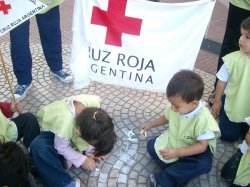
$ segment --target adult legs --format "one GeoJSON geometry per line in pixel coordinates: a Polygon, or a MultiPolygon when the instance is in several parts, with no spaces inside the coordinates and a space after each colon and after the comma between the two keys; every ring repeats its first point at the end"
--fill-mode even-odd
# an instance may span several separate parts
{"type": "Polygon", "coordinates": [[[35,139],[40,133],[40,129],[39,124],[36,117],[31,113],[26,112],[28,113],[23,113],[21,114],[17,117],[12,119],[12,121],[16,124],[18,132],[18,140],[20,140],[23,136],[23,142],[27,149],[30,145],[34,138],[35,139]]]}
{"type": "Polygon", "coordinates": [[[40,14],[36,15],[36,18],[39,31],[40,35],[41,42],[44,54],[48,65],[52,72],[62,70],[62,45],[61,36],[60,21],[60,17],[59,6],[56,6],[47,12],[43,14],[40,14]]]}
{"type": "Polygon", "coordinates": [[[46,186],[51,187],[55,187],[70,186],[70,185],[73,181],[73,180],[64,168],[60,160],[60,157],[54,147],[54,134],[51,132],[43,132],[36,138],[35,138],[31,144],[30,149],[32,157],[33,160],[36,166],[38,171],[46,186]]]}
{"type": "Polygon", "coordinates": [[[10,31],[10,42],[11,56],[13,64],[14,73],[17,79],[18,84],[21,85],[29,85],[32,81],[32,72],[31,74],[32,66],[32,59],[30,50],[29,45],[29,29],[30,21],[28,20],[23,23],[17,27],[10,31]]]}

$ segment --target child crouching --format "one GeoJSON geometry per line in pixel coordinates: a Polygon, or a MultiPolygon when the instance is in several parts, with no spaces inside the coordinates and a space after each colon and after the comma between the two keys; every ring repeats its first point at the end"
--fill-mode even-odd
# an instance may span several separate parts
{"type": "Polygon", "coordinates": [[[65,186],[79,186],[80,184],[79,180],[74,180],[65,169],[61,161],[61,157],[65,158],[68,168],[72,164],[76,167],[82,167],[85,169],[91,170],[95,169],[95,159],[99,158],[109,153],[114,146],[116,139],[116,135],[114,131],[114,125],[110,116],[103,110],[99,108],[100,106],[99,97],[91,95],[85,95],[83,94],[58,101],[52,103],[39,110],[37,115],[42,123],[42,133],[31,143],[31,153],[38,171],[44,181],[46,186],[60,187],[65,186]]]}

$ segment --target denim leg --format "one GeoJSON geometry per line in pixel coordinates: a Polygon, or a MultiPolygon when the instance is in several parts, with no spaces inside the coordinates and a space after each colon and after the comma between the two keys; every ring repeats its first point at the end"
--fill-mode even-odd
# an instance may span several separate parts
{"type": "Polygon", "coordinates": [[[36,18],[38,26],[41,42],[44,54],[48,65],[52,72],[53,71],[57,71],[62,70],[62,45],[61,36],[60,21],[60,17],[59,6],[56,6],[44,14],[40,14],[36,15],[36,18]]]}
{"type": "Polygon", "coordinates": [[[29,112],[25,113],[23,113],[16,117],[11,120],[15,123],[18,130],[18,139],[16,140],[20,140],[23,136],[23,142],[27,149],[30,145],[34,138],[35,139],[40,133],[40,129],[39,124],[35,115],[29,112]]]}
{"type": "Polygon", "coordinates": [[[159,173],[155,173],[156,181],[163,187],[179,187],[186,184],[192,179],[206,173],[210,172],[210,171],[212,167],[212,155],[210,151],[210,150],[209,146],[206,151],[203,153],[195,155],[189,157],[185,157],[180,159],[173,164],[169,166],[163,171],[159,173]]]}
{"type": "Polygon", "coordinates": [[[10,31],[10,43],[11,56],[13,64],[13,68],[18,84],[22,85],[26,85],[31,83],[32,81],[32,59],[30,50],[29,45],[29,29],[30,21],[28,20],[23,23],[17,27],[10,31]]]}
{"type": "Polygon", "coordinates": [[[246,133],[248,132],[249,126],[248,127],[247,123],[242,122],[240,123],[230,121],[226,113],[225,112],[224,108],[225,100],[225,96],[223,96],[222,101],[222,105],[220,113],[219,121],[219,125],[221,132],[221,139],[227,141],[232,142],[238,140],[242,135],[244,140],[246,133]]]}
{"type": "Polygon", "coordinates": [[[31,144],[30,149],[32,157],[33,160],[42,179],[47,187],[61,187],[66,186],[72,182],[73,182],[73,180],[69,174],[67,173],[62,164],[60,160],[60,157],[54,147],[54,137],[55,135],[51,132],[43,132],[36,138],[35,138],[31,144]]]}
{"type": "Polygon", "coordinates": [[[159,158],[155,151],[154,145],[157,137],[156,138],[150,139],[147,143],[147,150],[150,156],[157,164],[159,166],[163,169],[167,167],[169,164],[167,164],[161,160],[159,158]]]}

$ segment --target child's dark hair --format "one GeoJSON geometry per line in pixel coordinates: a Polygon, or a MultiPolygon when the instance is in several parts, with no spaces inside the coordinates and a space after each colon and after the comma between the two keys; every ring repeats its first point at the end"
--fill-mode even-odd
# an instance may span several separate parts
{"type": "Polygon", "coordinates": [[[180,96],[183,100],[184,101],[188,103],[195,100],[200,100],[202,96],[204,89],[204,84],[202,78],[196,73],[190,70],[182,70],[178,72],[171,78],[171,79],[167,87],[166,92],[167,97],[176,96],[180,96]]]}
{"type": "Polygon", "coordinates": [[[103,109],[97,108],[93,108],[89,107],[91,108],[87,108],[80,113],[76,118],[76,123],[80,130],[81,135],[84,140],[95,147],[95,156],[100,156],[108,154],[113,148],[116,140],[116,135],[114,131],[114,125],[112,119],[103,109]]]}
{"type": "Polygon", "coordinates": [[[246,18],[246,19],[242,21],[241,25],[240,25],[242,29],[243,29],[250,32],[250,17],[246,18]]]}
{"type": "Polygon", "coordinates": [[[0,143],[0,186],[19,187],[30,186],[29,182],[28,181],[28,164],[26,158],[26,156],[22,149],[14,142],[8,142],[4,143],[0,143]]]}

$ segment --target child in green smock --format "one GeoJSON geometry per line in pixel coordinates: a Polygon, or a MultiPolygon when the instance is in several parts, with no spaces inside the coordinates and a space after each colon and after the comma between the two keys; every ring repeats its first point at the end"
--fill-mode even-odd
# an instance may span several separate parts
{"type": "Polygon", "coordinates": [[[166,95],[171,105],[165,108],[164,115],[153,121],[142,125],[140,130],[145,131],[151,129],[151,128],[168,124],[168,129],[161,135],[148,141],[147,146],[148,153],[155,162],[161,167],[162,171],[153,173],[148,176],[147,181],[148,186],[175,187],[184,185],[192,179],[210,171],[212,167],[213,154],[216,148],[216,138],[220,136],[220,131],[218,125],[209,111],[201,100],[204,89],[204,83],[200,76],[192,71],[188,70],[182,70],[174,75],[167,86],[166,95]]]}
{"type": "Polygon", "coordinates": [[[244,138],[249,128],[247,123],[245,123],[245,118],[250,116],[250,102],[249,98],[250,88],[249,84],[250,80],[249,71],[250,73],[250,16],[241,23],[241,24],[239,29],[241,33],[239,40],[239,44],[240,50],[231,53],[223,57],[224,63],[216,75],[217,75],[218,81],[216,86],[215,95],[212,108],[212,113],[215,117],[219,115],[219,125],[221,132],[221,139],[223,140],[232,142],[237,140],[241,137],[244,138]]]}
{"type": "Polygon", "coordinates": [[[20,102],[16,101],[17,102],[0,102],[0,142],[18,141],[23,138],[23,142],[27,149],[28,147],[29,149],[30,144],[35,137],[40,134],[40,129],[39,124],[35,115],[29,112],[24,113],[20,113],[18,116],[14,117],[13,116],[15,112],[21,111],[22,107],[20,102]]]}
{"type": "Polygon", "coordinates": [[[114,125],[110,116],[105,111],[100,108],[100,99],[98,96],[82,94],[83,95],[74,96],[54,102],[40,109],[37,114],[38,118],[41,122],[42,128],[42,133],[31,143],[31,153],[35,164],[40,175],[47,186],[56,187],[54,186],[63,187],[80,186],[79,180],[74,180],[64,168],[64,164],[60,161],[65,160],[67,169],[73,164],[76,168],[81,167],[88,170],[95,170],[95,159],[102,159],[104,155],[108,154],[112,149],[116,140],[116,135],[114,131],[114,125]]]}

